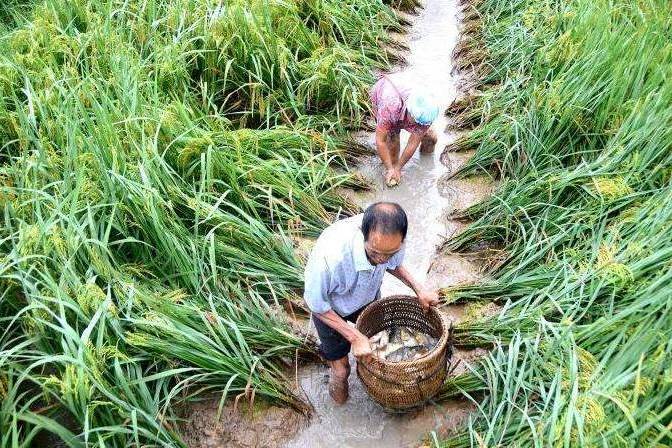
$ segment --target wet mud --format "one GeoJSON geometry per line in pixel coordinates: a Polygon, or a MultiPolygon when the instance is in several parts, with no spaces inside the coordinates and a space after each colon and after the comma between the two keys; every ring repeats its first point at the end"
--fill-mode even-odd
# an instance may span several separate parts
{"type": "Polygon", "coordinates": [[[191,403],[182,411],[185,421],[181,429],[184,440],[189,448],[222,448],[226,447],[249,448],[265,447],[270,448],[278,448],[284,446],[288,440],[296,434],[302,426],[307,424],[307,417],[289,408],[267,405],[260,401],[250,407],[245,403],[241,403],[236,407],[230,399],[219,412],[220,397],[216,396],[205,397],[200,401],[191,403]]]}
{"type": "Polygon", "coordinates": [[[438,189],[440,195],[447,199],[450,204],[449,214],[462,211],[482,201],[491,195],[495,186],[490,178],[483,176],[474,176],[467,178],[451,178],[449,172],[438,179],[438,189]]]}
{"type": "MultiPolygon", "coordinates": [[[[442,113],[432,126],[439,137],[433,154],[416,153],[403,170],[400,185],[394,188],[385,188],[383,181],[384,169],[375,153],[375,135],[370,132],[358,132],[354,137],[369,149],[358,167],[358,172],[372,188],[363,192],[345,192],[348,196],[363,207],[378,201],[395,201],[407,211],[409,222],[404,265],[431,289],[476,282],[484,278],[484,267],[478,255],[450,254],[441,250],[443,243],[464,228],[466,223],[451,219],[451,214],[478,202],[490,195],[494,185],[489,177],[454,179],[450,176],[474,154],[468,152],[446,153],[441,150],[455,139],[455,134],[443,132],[449,120],[442,113]]],[[[299,369],[297,380],[301,390],[315,410],[310,422],[285,446],[290,447],[402,447],[431,445],[451,432],[464,426],[476,406],[464,398],[428,404],[409,413],[391,414],[370,399],[354,371],[355,360],[351,357],[353,372],[349,380],[350,398],[346,405],[336,406],[329,397],[327,387],[329,372],[325,365],[309,365],[299,369]]],[[[452,68],[451,55],[458,33],[456,4],[449,0],[428,0],[419,16],[411,18],[413,25],[406,42],[410,49],[407,59],[408,65],[400,69],[411,73],[421,82],[426,82],[436,95],[442,109],[446,108],[461,94],[456,79],[450,76],[452,68]]],[[[456,350],[450,366],[453,375],[465,372],[488,352],[482,349],[456,350]]],[[[412,294],[411,290],[390,275],[386,275],[381,290],[382,296],[397,294],[412,294]]],[[[441,308],[453,321],[459,321],[466,313],[463,305],[446,305],[441,308]]],[[[401,146],[403,150],[409,134],[401,132],[401,146]]]]}
{"type": "MultiPolygon", "coordinates": [[[[329,395],[327,389],[329,370],[325,365],[313,364],[299,370],[299,384],[315,410],[310,422],[291,440],[285,446],[289,448],[313,447],[318,448],[337,447],[363,448],[376,447],[412,447],[431,443],[432,433],[438,437],[445,436],[452,429],[463,425],[474,408],[467,400],[452,400],[439,403],[431,403],[421,408],[404,413],[395,414],[386,411],[368,396],[363,385],[354,373],[349,377],[349,388],[350,396],[348,402],[341,406],[335,406],[329,395]]],[[[351,365],[356,362],[351,356],[351,365]]]]}
{"type": "MultiPolygon", "coordinates": [[[[294,379],[298,391],[314,409],[309,419],[289,409],[263,405],[253,413],[236,410],[228,402],[217,419],[219,399],[215,397],[189,406],[190,413],[185,424],[186,441],[190,448],[201,447],[342,447],[359,448],[432,446],[435,442],[464,427],[477,406],[465,399],[455,399],[429,404],[410,412],[396,414],[386,411],[369,397],[355,372],[355,361],[351,356],[352,373],[349,379],[350,397],[346,404],[337,407],[328,395],[329,368],[319,363],[309,363],[296,368],[294,379]]],[[[452,214],[486,198],[496,185],[487,177],[460,179],[450,177],[474,154],[468,151],[450,152],[442,150],[456,139],[456,133],[444,132],[450,123],[441,112],[432,127],[439,137],[433,154],[416,153],[403,170],[400,186],[390,189],[383,186],[383,168],[375,152],[373,132],[360,132],[353,136],[368,148],[358,168],[358,173],[366,179],[372,189],[363,192],[343,191],[346,195],[363,207],[378,201],[393,201],[402,205],[410,218],[404,265],[429,287],[437,289],[481,281],[485,277],[488,265],[479,254],[453,254],[442,249],[444,242],[462,230],[467,223],[450,218],[452,214]]],[[[453,74],[452,52],[459,35],[458,9],[455,0],[428,0],[417,16],[406,16],[412,24],[409,34],[396,38],[410,50],[404,54],[407,64],[402,68],[430,87],[437,96],[442,112],[462,95],[460,74],[453,74]]],[[[453,376],[465,372],[488,352],[484,349],[454,350],[449,370],[453,376]]],[[[381,290],[382,296],[413,293],[407,287],[390,275],[386,275],[381,290]]],[[[455,322],[470,317],[473,311],[462,305],[443,305],[442,310],[455,322]]],[[[315,334],[309,319],[290,313],[290,321],[303,334],[315,334]]],[[[305,260],[312,245],[312,240],[295,239],[295,248],[300,258],[305,260]]],[[[402,132],[401,143],[402,151],[409,135],[402,132]]]]}

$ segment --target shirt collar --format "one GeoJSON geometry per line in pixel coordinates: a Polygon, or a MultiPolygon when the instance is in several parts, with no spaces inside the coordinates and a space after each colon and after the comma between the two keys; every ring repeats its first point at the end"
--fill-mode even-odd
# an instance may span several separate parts
{"type": "Polygon", "coordinates": [[[353,258],[354,264],[356,271],[368,271],[376,269],[368,260],[365,249],[364,237],[360,227],[358,227],[353,238],[353,258]]]}

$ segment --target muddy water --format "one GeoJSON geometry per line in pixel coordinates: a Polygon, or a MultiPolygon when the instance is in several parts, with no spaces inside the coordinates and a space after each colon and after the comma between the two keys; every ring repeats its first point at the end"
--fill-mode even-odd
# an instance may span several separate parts
{"type": "MultiPolygon", "coordinates": [[[[461,229],[462,225],[448,218],[450,212],[477,202],[490,193],[490,185],[486,179],[471,179],[467,182],[446,180],[447,175],[467,159],[469,154],[445,154],[441,157],[442,149],[455,138],[454,134],[444,133],[447,118],[441,113],[432,126],[439,139],[433,154],[422,155],[418,151],[402,171],[400,186],[390,189],[383,186],[383,166],[377,157],[372,156],[363,161],[359,169],[375,188],[371,191],[355,198],[364,207],[376,201],[393,201],[402,205],[409,218],[405,265],[418,278],[430,287],[447,286],[463,282],[473,282],[481,277],[477,265],[459,255],[437,255],[437,249],[445,239],[461,229]]],[[[310,365],[298,370],[297,382],[315,409],[315,413],[309,424],[288,443],[286,447],[406,447],[431,442],[433,435],[437,437],[464,423],[473,406],[463,401],[432,404],[411,413],[394,415],[386,412],[369,398],[354,371],[350,378],[350,399],[344,406],[335,406],[327,391],[328,369],[321,365],[310,365]]],[[[421,83],[425,83],[436,96],[442,112],[458,94],[457,82],[450,74],[452,70],[451,54],[458,36],[458,19],[454,0],[427,0],[423,11],[413,19],[412,29],[405,39],[410,48],[407,58],[408,65],[398,70],[407,72],[421,83]]],[[[390,275],[386,275],[381,291],[383,296],[411,292],[406,286],[390,275]]],[[[374,148],[374,134],[362,133],[355,137],[374,148]]],[[[454,307],[446,310],[453,319],[460,319],[461,309],[454,307]]],[[[402,152],[409,135],[402,131],[401,140],[402,152]]]]}
{"type": "Polygon", "coordinates": [[[299,379],[301,388],[305,391],[315,409],[315,414],[304,429],[284,446],[295,448],[313,447],[318,448],[337,447],[360,448],[386,448],[416,446],[446,435],[449,430],[465,422],[472,407],[465,401],[452,401],[429,405],[421,409],[402,414],[393,414],[385,412],[382,408],[370,399],[356,374],[352,374],[349,381],[350,397],[347,403],[341,406],[335,406],[327,391],[328,367],[319,365],[313,365],[300,372],[299,379]]]}
{"type": "MultiPolygon", "coordinates": [[[[465,400],[457,400],[428,405],[421,409],[405,414],[388,414],[368,396],[355,373],[355,362],[352,358],[353,372],[350,378],[350,398],[344,406],[336,406],[328,395],[327,387],[329,371],[324,365],[312,364],[298,368],[296,385],[315,409],[310,420],[288,409],[272,407],[261,409],[252,417],[240,412],[230,403],[226,404],[218,419],[218,398],[207,399],[188,408],[189,422],[184,429],[188,446],[194,448],[245,447],[347,447],[354,448],[401,447],[427,445],[444,436],[453,429],[463,427],[475,406],[465,400]]],[[[391,189],[383,187],[383,170],[378,158],[371,156],[362,162],[359,171],[370,180],[373,191],[354,197],[364,207],[373,202],[384,200],[401,203],[409,217],[405,266],[429,287],[442,287],[477,281],[482,277],[477,260],[456,254],[437,253],[437,249],[444,240],[460,230],[465,225],[449,218],[451,212],[469,206],[489,195],[493,184],[487,179],[454,180],[447,178],[472,154],[443,152],[443,148],[456,139],[456,134],[444,133],[446,119],[442,112],[432,127],[438,136],[435,153],[427,155],[416,154],[402,171],[402,181],[398,187],[391,189]]],[[[458,36],[458,20],[455,0],[425,0],[425,7],[418,16],[408,18],[414,23],[409,34],[403,38],[410,48],[406,66],[395,71],[405,71],[427,85],[435,94],[443,111],[458,94],[457,78],[451,77],[452,66],[451,55],[458,36]]],[[[382,287],[382,296],[410,292],[402,283],[387,274],[382,287]]],[[[454,372],[460,372],[486,352],[478,350],[456,352],[454,358],[463,361],[454,372]]],[[[443,307],[452,319],[459,320],[463,311],[460,307],[443,307]]],[[[361,133],[355,137],[374,148],[374,134],[361,133]]],[[[306,240],[306,247],[299,251],[306,256],[312,244],[306,240]]],[[[311,331],[309,322],[296,320],[296,325],[306,325],[306,330],[311,331]]],[[[402,131],[402,151],[409,135],[402,131]]]]}
{"type": "MultiPolygon", "coordinates": [[[[376,187],[374,191],[358,198],[361,205],[365,206],[377,201],[393,201],[398,203],[407,211],[409,222],[405,264],[417,278],[424,279],[431,260],[430,256],[451,230],[448,222],[443,219],[450,206],[437,189],[437,181],[447,170],[440,160],[441,150],[451,136],[444,134],[446,119],[442,112],[457,96],[457,85],[450,75],[452,68],[452,51],[458,39],[458,21],[455,2],[451,0],[427,0],[421,14],[414,18],[412,27],[406,41],[411,50],[407,55],[407,65],[399,70],[407,73],[420,84],[424,84],[436,97],[441,112],[431,127],[439,138],[433,154],[421,154],[418,150],[402,171],[400,186],[390,189],[383,187],[383,166],[375,155],[363,163],[362,172],[376,187]]],[[[381,291],[383,295],[409,291],[402,283],[390,277],[384,283],[381,291]]],[[[358,137],[374,148],[375,135],[370,133],[358,137]]],[[[401,131],[401,148],[403,152],[409,133],[401,131]]]]}

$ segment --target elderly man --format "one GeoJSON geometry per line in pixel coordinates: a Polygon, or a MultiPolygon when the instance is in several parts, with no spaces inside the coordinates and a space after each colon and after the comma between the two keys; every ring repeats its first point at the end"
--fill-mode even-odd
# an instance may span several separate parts
{"type": "Polygon", "coordinates": [[[348,377],[350,373],[348,354],[351,348],[355,357],[371,356],[371,349],[368,338],[346,322],[354,322],[364,307],[379,297],[384,272],[388,271],[414,290],[421,305],[425,308],[438,304],[438,292],[428,290],[418,283],[403,265],[404,243],[407,231],[407,218],[403,209],[397,203],[377,203],[368,207],[364,213],[335,223],[325,229],[318,239],[306,264],[304,300],[313,314],[313,319],[320,341],[320,353],[330,366],[331,372],[328,392],[337,404],[342,404],[348,399],[348,377]]]}
{"type": "Polygon", "coordinates": [[[385,177],[386,184],[390,187],[397,185],[401,176],[401,170],[415,152],[420,145],[421,153],[431,153],[434,149],[437,139],[435,132],[429,129],[438,114],[438,108],[432,97],[421,90],[408,73],[396,73],[381,77],[374,85],[370,92],[370,98],[376,119],[376,131],[375,135],[377,151],[386,170],[385,177]],[[404,151],[400,155],[400,134],[401,128],[411,133],[404,151]]]}

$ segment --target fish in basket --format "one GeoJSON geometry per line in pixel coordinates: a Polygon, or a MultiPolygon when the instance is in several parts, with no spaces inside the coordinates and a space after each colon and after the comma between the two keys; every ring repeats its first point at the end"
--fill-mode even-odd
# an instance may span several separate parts
{"type": "Polygon", "coordinates": [[[357,361],[357,373],[370,396],[377,402],[386,408],[393,410],[413,408],[430,400],[440,389],[445,379],[451,354],[452,330],[448,317],[433,306],[427,311],[422,309],[415,297],[397,295],[384,298],[371,303],[359,316],[356,323],[356,328],[372,341],[373,355],[357,361]]]}
{"type": "Polygon", "coordinates": [[[373,354],[378,357],[392,362],[396,362],[414,360],[426,355],[432,351],[438,342],[438,339],[415,329],[411,327],[403,326],[401,327],[393,326],[388,329],[380,331],[369,339],[371,344],[373,354]]]}

